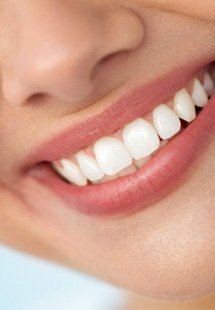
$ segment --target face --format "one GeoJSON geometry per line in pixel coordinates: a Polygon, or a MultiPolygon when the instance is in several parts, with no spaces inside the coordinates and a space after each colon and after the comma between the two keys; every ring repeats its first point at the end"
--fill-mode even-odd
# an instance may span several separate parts
{"type": "Polygon", "coordinates": [[[28,0],[1,0],[0,7],[1,36],[0,55],[1,89],[0,114],[0,184],[0,222],[0,241],[12,246],[84,271],[140,294],[157,298],[180,299],[198,297],[215,291],[214,248],[215,211],[214,206],[215,172],[214,158],[215,148],[215,102],[213,98],[215,73],[213,66],[215,58],[215,0],[197,1],[177,0],[69,0],[28,0]]]}

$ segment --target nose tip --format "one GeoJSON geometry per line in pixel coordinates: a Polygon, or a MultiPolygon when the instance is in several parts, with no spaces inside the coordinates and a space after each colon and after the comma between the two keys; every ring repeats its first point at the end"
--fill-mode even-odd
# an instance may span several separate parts
{"type": "Polygon", "coordinates": [[[97,62],[95,54],[91,56],[91,52],[87,50],[87,45],[81,52],[79,48],[79,53],[75,50],[62,47],[53,49],[45,48],[42,52],[42,48],[40,45],[40,50],[33,54],[27,56],[23,50],[22,57],[19,57],[19,61],[15,65],[15,73],[11,76],[5,77],[4,89],[7,96],[8,101],[20,105],[27,103],[29,99],[38,95],[43,95],[61,100],[66,102],[77,101],[87,96],[91,91],[93,86],[93,82],[91,79],[91,73],[97,62]]]}
{"type": "Polygon", "coordinates": [[[70,102],[82,100],[88,96],[93,90],[95,86],[95,82],[93,74],[94,70],[102,64],[102,60],[117,53],[134,49],[140,45],[143,37],[143,26],[139,18],[132,12],[124,9],[114,13],[113,11],[103,14],[103,18],[91,14],[87,16],[81,11],[74,19],[70,16],[68,25],[64,18],[58,20],[58,28],[56,28],[56,19],[49,18],[49,23],[44,25],[41,29],[37,26],[30,24],[29,28],[37,29],[34,37],[30,36],[29,29],[21,29],[22,33],[22,40],[12,62],[13,70],[5,73],[3,81],[3,87],[4,95],[8,102],[18,105],[23,105],[27,103],[30,98],[40,94],[66,102],[70,102]]]}

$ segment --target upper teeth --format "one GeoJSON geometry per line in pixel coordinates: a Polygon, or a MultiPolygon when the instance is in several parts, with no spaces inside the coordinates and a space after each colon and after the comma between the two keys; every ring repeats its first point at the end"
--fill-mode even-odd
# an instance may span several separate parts
{"type": "Polygon", "coordinates": [[[179,117],[180,118],[188,122],[189,122],[193,121],[196,117],[196,112],[195,107],[193,103],[193,101],[186,88],[184,88],[179,91],[176,94],[174,98],[174,109],[176,113],[179,117]]]}
{"type": "Polygon", "coordinates": [[[181,123],[176,113],[166,105],[162,104],[153,110],[153,123],[160,137],[164,140],[166,140],[170,138],[179,132],[181,128],[181,123]]]}
{"type": "Polygon", "coordinates": [[[95,158],[92,157],[87,155],[84,151],[77,152],[76,159],[80,167],[84,174],[89,180],[93,181],[97,181],[103,178],[105,175],[104,171],[101,170],[95,158]]]}
{"type": "Polygon", "coordinates": [[[152,125],[152,124],[148,122],[142,118],[139,118],[125,126],[122,133],[123,142],[124,142],[133,159],[139,160],[148,156],[158,149],[160,145],[160,140],[156,131],[152,125]]]}
{"type": "Polygon", "coordinates": [[[206,92],[210,97],[213,94],[215,86],[215,84],[210,74],[208,73],[206,73],[204,77],[204,80],[203,85],[206,92]]]}
{"type": "Polygon", "coordinates": [[[207,104],[208,100],[208,96],[203,86],[199,80],[197,79],[195,79],[193,84],[193,88],[192,95],[191,93],[194,102],[197,107],[203,107],[207,104]]]}
{"type": "Polygon", "coordinates": [[[172,104],[161,104],[155,108],[151,114],[146,117],[149,121],[142,118],[138,118],[128,124],[114,136],[110,137],[103,137],[97,141],[94,145],[92,154],[88,155],[85,149],[80,151],[69,159],[64,159],[53,163],[54,169],[68,181],[77,185],[82,186],[87,185],[88,181],[96,182],[107,179],[107,176],[115,177],[136,171],[136,169],[140,167],[161,147],[163,143],[160,139],[166,140],[171,138],[181,130],[181,124],[180,119],[190,122],[196,118],[196,111],[195,106],[200,107],[204,107],[208,102],[208,96],[211,96],[215,90],[215,84],[210,74],[205,72],[203,84],[196,77],[193,81],[190,93],[188,92],[187,88],[183,88],[177,92],[170,102],[172,104]]]}

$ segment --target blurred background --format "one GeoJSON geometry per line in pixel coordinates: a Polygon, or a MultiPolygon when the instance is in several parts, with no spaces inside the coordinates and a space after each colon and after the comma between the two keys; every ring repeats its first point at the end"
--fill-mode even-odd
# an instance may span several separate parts
{"type": "Polygon", "coordinates": [[[0,245],[0,309],[3,310],[115,310],[122,309],[126,299],[125,292],[110,285],[102,282],[90,277],[60,266],[20,253],[0,245]]]}

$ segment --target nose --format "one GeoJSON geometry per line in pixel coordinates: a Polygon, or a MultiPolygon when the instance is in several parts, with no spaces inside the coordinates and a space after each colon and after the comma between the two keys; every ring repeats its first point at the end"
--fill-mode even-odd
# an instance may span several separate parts
{"type": "Polygon", "coordinates": [[[70,102],[82,100],[88,96],[92,92],[95,87],[95,77],[94,73],[99,66],[102,66],[102,61],[121,52],[134,50],[139,47],[143,39],[144,33],[144,27],[142,22],[135,13],[127,8],[120,7],[114,8],[108,5],[106,7],[86,4],[82,1],[73,1],[69,4],[63,0],[59,1],[49,0],[44,1],[43,5],[39,5],[37,0],[27,1],[23,0],[13,11],[11,31],[10,37],[14,39],[10,42],[10,51],[6,54],[11,56],[7,60],[3,74],[3,91],[5,99],[11,104],[24,105],[32,98],[38,95],[44,95],[49,98],[56,99],[66,102],[70,102]]]}

